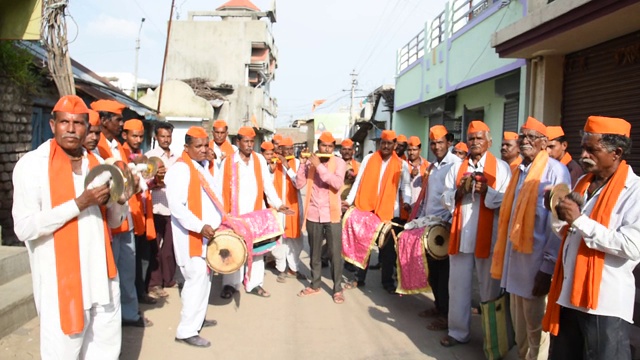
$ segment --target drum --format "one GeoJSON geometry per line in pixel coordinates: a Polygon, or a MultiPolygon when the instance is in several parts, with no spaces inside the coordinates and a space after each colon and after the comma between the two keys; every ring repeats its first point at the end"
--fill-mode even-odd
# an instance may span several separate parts
{"type": "Polygon", "coordinates": [[[392,226],[390,222],[384,222],[380,220],[378,216],[373,213],[359,210],[355,206],[351,206],[344,214],[342,220],[343,229],[347,223],[355,225],[366,239],[365,240],[369,243],[374,243],[378,245],[378,247],[382,247],[385,243],[386,236],[391,229],[392,226]]]}
{"type": "Polygon", "coordinates": [[[234,272],[244,265],[247,259],[247,248],[242,237],[233,232],[231,229],[216,232],[214,237],[208,244],[206,252],[206,261],[208,266],[215,272],[223,274],[229,274],[234,272]]]}
{"type": "Polygon", "coordinates": [[[272,208],[254,211],[246,214],[240,215],[238,219],[243,222],[243,226],[234,226],[235,231],[245,229],[251,233],[253,240],[253,246],[252,255],[261,255],[271,250],[276,244],[276,242],[281,235],[283,235],[284,231],[277,217],[277,210],[272,208]]]}
{"type": "Polygon", "coordinates": [[[437,260],[444,260],[448,255],[450,228],[450,224],[442,222],[428,225],[425,229],[422,237],[425,249],[430,256],[437,260]]]}

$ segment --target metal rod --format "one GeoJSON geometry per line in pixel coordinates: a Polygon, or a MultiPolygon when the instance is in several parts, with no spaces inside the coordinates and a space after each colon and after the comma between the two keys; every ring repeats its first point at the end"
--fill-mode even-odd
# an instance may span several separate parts
{"type": "Polygon", "coordinates": [[[140,40],[140,36],[143,25],[145,18],[142,18],[141,21],[137,39],[136,40],[136,51],[135,60],[134,81],[134,92],[133,96],[137,101],[138,97],[138,64],[139,60],[140,40]]]}
{"type": "Polygon", "coordinates": [[[173,12],[175,5],[175,0],[172,0],[171,7],[170,15],[167,27],[167,34],[165,46],[161,76],[159,88],[158,101],[157,112],[160,113],[161,107],[162,95],[163,89],[164,77],[166,65],[167,56],[168,52],[172,21],[173,16],[173,12]]]}

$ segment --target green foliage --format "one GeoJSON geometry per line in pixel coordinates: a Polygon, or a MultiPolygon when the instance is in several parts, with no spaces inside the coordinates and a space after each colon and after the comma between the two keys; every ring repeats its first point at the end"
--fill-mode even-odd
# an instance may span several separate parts
{"type": "Polygon", "coordinates": [[[33,61],[33,57],[28,51],[17,46],[14,41],[4,40],[0,40],[0,76],[7,78],[24,91],[30,94],[34,94],[38,92],[42,79],[41,75],[33,61]]]}

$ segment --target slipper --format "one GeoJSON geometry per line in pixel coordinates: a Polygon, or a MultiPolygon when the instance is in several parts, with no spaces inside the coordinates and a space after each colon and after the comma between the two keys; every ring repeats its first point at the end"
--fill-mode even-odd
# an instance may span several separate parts
{"type": "Polygon", "coordinates": [[[220,296],[224,299],[228,299],[232,298],[236,291],[237,290],[233,287],[229,285],[225,285],[223,288],[223,289],[220,296]]]}
{"type": "Polygon", "coordinates": [[[258,296],[267,298],[271,296],[271,294],[269,293],[260,286],[258,286],[247,292],[250,294],[253,294],[258,296]]]}
{"type": "Polygon", "coordinates": [[[446,336],[440,340],[440,344],[444,347],[450,347],[461,344],[466,344],[470,341],[463,342],[459,341],[452,337],[448,335],[446,336]]]}
{"type": "Polygon", "coordinates": [[[432,324],[427,325],[427,329],[434,331],[438,331],[447,330],[448,328],[448,323],[447,319],[441,318],[437,319],[430,323],[432,324]]]}
{"type": "Polygon", "coordinates": [[[355,289],[357,286],[357,282],[346,282],[342,284],[343,291],[344,290],[348,290],[355,289]]]}
{"type": "Polygon", "coordinates": [[[435,308],[430,308],[418,313],[418,316],[424,318],[435,317],[439,315],[439,311],[434,307],[435,308]]]}
{"type": "Polygon", "coordinates": [[[135,321],[129,320],[122,320],[122,326],[140,327],[144,328],[145,327],[149,327],[153,326],[153,322],[146,318],[142,316],[141,316],[136,320],[135,321]]]}
{"type": "Polygon", "coordinates": [[[333,299],[334,303],[338,304],[342,304],[344,301],[344,299],[343,292],[341,291],[333,294],[333,299]]]}
{"type": "Polygon", "coordinates": [[[299,297],[304,297],[312,295],[317,294],[320,292],[320,289],[314,289],[310,287],[307,287],[300,291],[297,295],[299,297]]]}

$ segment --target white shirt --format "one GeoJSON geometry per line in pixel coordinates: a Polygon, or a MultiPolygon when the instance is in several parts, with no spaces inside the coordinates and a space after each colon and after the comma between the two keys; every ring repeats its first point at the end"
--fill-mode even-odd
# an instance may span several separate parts
{"type": "Polygon", "coordinates": [[[564,245],[563,254],[564,277],[562,289],[558,302],[562,306],[575,309],[592,314],[617,317],[633,324],[634,301],[636,292],[635,279],[632,271],[640,261],[640,200],[640,179],[630,168],[625,185],[612,211],[608,228],[589,218],[602,189],[598,190],[589,200],[585,199],[585,203],[582,209],[582,215],[572,223],[572,229],[576,230],[569,233],[564,245]],[[604,263],[598,301],[598,307],[594,310],[574,307],[570,302],[570,296],[572,289],[576,256],[581,242],[581,237],[589,248],[598,250],[605,253],[604,263]]]}
{"type": "MultiPolygon", "coordinates": [[[[286,199],[287,195],[287,181],[291,181],[295,189],[296,180],[297,176],[297,172],[292,169],[293,168],[288,168],[286,172],[282,174],[283,177],[281,193],[283,198],[281,199],[286,199]]],[[[297,196],[298,198],[299,216],[301,220],[304,215],[302,210],[303,206],[300,191],[296,190],[297,196]]],[[[285,229],[286,223],[286,215],[282,213],[278,213],[278,217],[284,230],[285,229]]],[[[296,170],[300,168],[300,160],[295,158],[296,170]]],[[[273,182],[276,175],[275,172],[272,174],[270,174],[273,182]]],[[[283,200],[284,204],[285,200],[283,200]]]]}
{"type": "Polygon", "coordinates": [[[112,154],[112,157],[117,160],[122,160],[120,152],[118,147],[122,146],[115,137],[111,140],[106,139],[107,143],[108,144],[112,154]]]}
{"type": "MultiPolygon", "coordinates": [[[[171,212],[171,222],[173,234],[174,250],[176,258],[176,263],[180,266],[185,266],[188,260],[191,258],[189,250],[189,231],[200,233],[203,227],[208,224],[214,229],[218,228],[222,218],[221,213],[216,207],[211,199],[201,186],[202,218],[198,218],[188,207],[188,192],[190,180],[190,173],[189,166],[183,162],[176,162],[167,172],[165,176],[166,191],[169,208],[171,212]]],[[[191,160],[197,171],[202,174],[219,201],[222,201],[221,190],[220,183],[215,181],[208,169],[208,162],[204,160],[204,166],[195,161],[191,160]]],[[[206,253],[207,239],[203,239],[201,257],[206,257],[206,253]]]]}
{"type": "Polygon", "coordinates": [[[425,199],[421,205],[423,209],[418,213],[418,217],[432,216],[437,217],[448,223],[451,223],[452,213],[444,205],[442,199],[442,195],[446,189],[445,184],[445,179],[451,167],[462,162],[460,158],[448,151],[441,161],[432,163],[431,172],[428,179],[428,187],[425,199]]]}
{"type": "MultiPolygon", "coordinates": [[[[237,191],[238,197],[237,202],[239,215],[245,214],[254,211],[255,200],[258,195],[258,188],[254,168],[253,156],[250,156],[248,163],[244,163],[238,151],[231,157],[227,157],[223,162],[220,172],[215,172],[220,175],[220,179],[224,179],[224,172],[226,169],[226,161],[234,161],[237,166],[237,173],[240,190],[237,191]]],[[[270,205],[276,208],[282,207],[282,201],[277,194],[273,182],[273,177],[270,173],[265,158],[260,154],[256,154],[260,164],[263,183],[263,190],[270,205]]],[[[224,184],[224,186],[230,186],[233,184],[224,184]]]]}
{"type": "MultiPolygon", "coordinates": [[[[29,254],[33,280],[34,295],[36,307],[39,310],[41,301],[50,301],[51,297],[58,296],[56,261],[53,234],[71,219],[78,217],[78,227],[80,268],[82,283],[83,309],[90,309],[94,304],[103,305],[112,303],[107,269],[104,227],[101,212],[99,206],[91,206],[81,212],[74,199],[52,208],[48,173],[50,146],[50,139],[21,158],[16,165],[13,172],[13,184],[14,188],[13,207],[14,230],[18,238],[25,243],[29,254]]],[[[108,227],[117,227],[123,220],[126,207],[114,203],[107,210],[108,227]]],[[[85,154],[82,160],[82,175],[73,175],[76,198],[84,192],[84,180],[89,170],[89,162],[85,154]]],[[[103,163],[102,159],[98,157],[98,162],[103,163]]]]}
{"type": "MultiPolygon", "coordinates": [[[[223,160],[221,160],[222,156],[222,150],[219,145],[214,142],[216,141],[213,141],[213,150],[216,155],[216,159],[214,161],[214,165],[219,169],[221,165],[223,160]]],[[[238,149],[236,145],[231,144],[233,151],[234,154],[237,153],[238,149]]],[[[225,154],[226,158],[232,156],[232,154],[225,154]]]]}
{"type": "MultiPolygon", "coordinates": [[[[153,213],[170,217],[171,213],[168,206],[168,202],[166,196],[166,187],[159,187],[151,190],[152,198],[153,209],[153,213]]],[[[148,157],[154,156],[159,158],[163,161],[164,165],[167,170],[176,162],[179,157],[177,154],[171,152],[169,156],[167,156],[165,151],[161,147],[157,147],[144,154],[148,157]]]]}
{"type": "MultiPolygon", "coordinates": [[[[404,204],[411,204],[410,172],[406,161],[401,160],[402,164],[401,176],[394,205],[394,217],[399,217],[400,211],[400,195],[404,204]]],[[[351,206],[355,200],[362,177],[365,172],[369,160],[374,153],[372,153],[364,157],[353,185],[346,200],[345,201],[351,206]]],[[[378,187],[378,194],[380,194],[380,188],[385,171],[391,157],[382,163],[379,174],[378,187]]]]}
{"type": "MultiPolygon", "coordinates": [[[[474,201],[471,194],[466,194],[461,201],[462,227],[459,252],[464,253],[474,253],[475,251],[477,233],[479,229],[478,224],[480,209],[480,194],[474,194],[474,201]]],[[[497,210],[500,206],[511,176],[511,171],[509,165],[500,159],[496,159],[496,180],[495,189],[489,186],[484,198],[484,205],[488,208],[497,210]]],[[[456,207],[455,196],[457,186],[456,181],[462,162],[452,166],[445,178],[445,185],[446,189],[442,195],[443,203],[452,214],[456,207]]],[[[485,153],[475,166],[470,160],[467,172],[484,172],[487,153],[485,153]]],[[[493,225],[491,251],[495,243],[498,227],[498,223],[499,211],[495,211],[493,225]]]]}
{"type": "MultiPolygon", "coordinates": [[[[421,191],[423,175],[424,174],[420,173],[415,177],[411,177],[412,168],[409,168],[410,174],[411,197],[411,205],[413,206],[417,200],[421,191]]],[[[417,167],[419,170],[423,163],[429,163],[425,158],[420,157],[420,163],[417,167]]],[[[426,170],[428,171],[429,166],[426,170]]]]}

